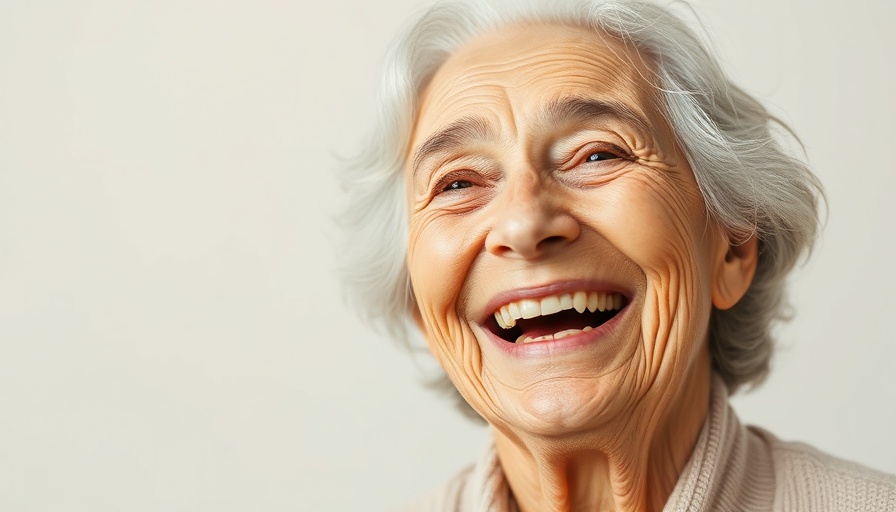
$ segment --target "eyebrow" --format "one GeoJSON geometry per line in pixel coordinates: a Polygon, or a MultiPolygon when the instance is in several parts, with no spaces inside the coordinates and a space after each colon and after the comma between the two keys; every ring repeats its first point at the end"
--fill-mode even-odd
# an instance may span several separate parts
{"type": "Polygon", "coordinates": [[[573,122],[587,122],[592,119],[604,117],[614,118],[634,125],[637,129],[651,134],[650,124],[641,116],[625,104],[618,102],[605,101],[581,97],[573,96],[555,100],[547,104],[540,114],[538,121],[544,126],[553,126],[573,122]]]}
{"type": "MultiPolygon", "coordinates": [[[[609,117],[633,124],[642,131],[650,133],[649,123],[625,104],[617,102],[611,102],[575,96],[550,101],[539,113],[537,121],[541,127],[548,127],[571,123],[584,123],[599,117],[609,117]]],[[[415,152],[412,167],[412,173],[415,177],[422,163],[435,154],[455,150],[485,139],[493,138],[494,132],[485,118],[474,116],[467,116],[451,123],[426,139],[415,152]]]]}
{"type": "Polygon", "coordinates": [[[468,116],[453,122],[426,139],[424,143],[419,146],[414,155],[412,169],[415,176],[423,161],[438,153],[452,151],[469,145],[475,141],[492,138],[493,133],[487,121],[483,117],[468,116]]]}

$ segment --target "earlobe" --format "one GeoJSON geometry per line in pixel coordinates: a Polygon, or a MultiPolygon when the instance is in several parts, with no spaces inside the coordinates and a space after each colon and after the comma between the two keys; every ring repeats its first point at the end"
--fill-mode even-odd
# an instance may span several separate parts
{"type": "Polygon", "coordinates": [[[755,273],[758,261],[758,241],[754,234],[746,241],[736,245],[729,243],[727,251],[717,264],[713,282],[712,297],[713,306],[723,310],[730,309],[740,300],[749,288],[755,273]]]}

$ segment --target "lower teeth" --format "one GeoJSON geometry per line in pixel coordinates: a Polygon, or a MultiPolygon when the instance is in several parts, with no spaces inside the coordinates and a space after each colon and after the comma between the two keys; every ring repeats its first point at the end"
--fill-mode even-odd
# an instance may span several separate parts
{"type": "Polygon", "coordinates": [[[551,334],[536,337],[532,337],[524,334],[519,337],[516,341],[516,343],[528,343],[551,340],[555,340],[576,334],[589,331],[594,328],[587,326],[582,329],[570,329],[551,334]]]}

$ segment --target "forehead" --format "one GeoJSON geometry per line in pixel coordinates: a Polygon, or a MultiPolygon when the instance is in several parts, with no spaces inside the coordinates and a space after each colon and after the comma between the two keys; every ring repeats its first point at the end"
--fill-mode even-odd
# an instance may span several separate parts
{"type": "Polygon", "coordinates": [[[515,133],[547,103],[566,97],[582,97],[623,104],[636,114],[653,121],[655,117],[655,89],[647,82],[652,73],[642,57],[611,38],[585,28],[554,24],[530,24],[498,29],[473,40],[458,50],[439,68],[422,95],[414,136],[415,143],[432,131],[465,117],[482,118],[505,131],[515,133]]]}

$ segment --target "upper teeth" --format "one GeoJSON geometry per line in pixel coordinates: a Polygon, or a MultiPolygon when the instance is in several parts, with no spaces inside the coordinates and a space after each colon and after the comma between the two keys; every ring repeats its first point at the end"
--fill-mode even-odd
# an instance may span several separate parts
{"type": "Polygon", "coordinates": [[[506,304],[493,314],[500,328],[507,329],[514,327],[518,319],[526,319],[553,314],[561,311],[573,309],[582,314],[586,309],[592,312],[599,311],[618,310],[622,308],[625,298],[618,292],[591,292],[580,291],[572,293],[567,293],[536,299],[524,299],[506,304]]]}

